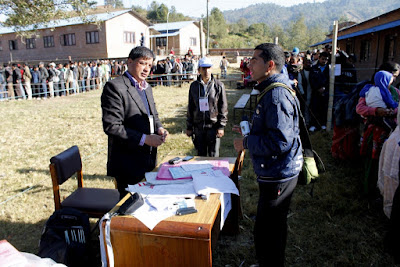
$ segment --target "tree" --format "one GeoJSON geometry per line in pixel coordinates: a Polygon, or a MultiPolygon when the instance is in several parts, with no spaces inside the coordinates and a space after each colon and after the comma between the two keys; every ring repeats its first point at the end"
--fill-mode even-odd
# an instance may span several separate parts
{"type": "Polygon", "coordinates": [[[210,35],[214,35],[213,36],[218,39],[221,39],[227,36],[227,30],[228,28],[224,17],[221,11],[217,8],[213,8],[211,11],[209,18],[210,28],[210,35]]]}
{"type": "Polygon", "coordinates": [[[12,27],[17,34],[23,36],[28,36],[35,32],[41,26],[46,27],[50,25],[51,20],[58,19],[64,19],[77,16],[81,17],[84,22],[89,23],[94,22],[93,17],[89,16],[88,17],[90,10],[94,8],[95,2],[88,0],[0,0],[0,10],[2,10],[2,14],[7,16],[6,21],[0,24],[7,27],[12,27]]]}
{"type": "Polygon", "coordinates": [[[148,14],[147,10],[139,6],[132,5],[131,9],[136,12],[142,17],[145,18],[147,18],[147,14],[148,14]]]}
{"type": "Polygon", "coordinates": [[[123,7],[123,2],[120,0],[105,0],[104,2],[105,6],[109,6],[115,8],[123,8],[124,6],[123,7]]]}
{"type": "Polygon", "coordinates": [[[278,37],[278,42],[283,48],[287,48],[287,45],[289,37],[288,36],[285,30],[280,26],[276,24],[274,24],[271,29],[271,35],[273,38],[278,37]]]}
{"type": "Polygon", "coordinates": [[[237,24],[239,28],[239,32],[244,32],[246,31],[248,27],[248,23],[247,19],[243,18],[240,18],[238,22],[237,23],[237,24]]]}
{"type": "Polygon", "coordinates": [[[172,6],[170,9],[169,21],[174,22],[181,21],[185,21],[190,20],[192,19],[182,14],[177,12],[175,6],[172,6]]]}
{"type": "Polygon", "coordinates": [[[148,10],[148,13],[147,18],[150,20],[155,23],[162,23],[167,21],[167,19],[168,11],[169,11],[167,6],[163,4],[159,5],[157,2],[153,1],[150,6],[148,10]]]}
{"type": "Polygon", "coordinates": [[[301,50],[305,50],[307,49],[308,41],[308,29],[305,23],[305,20],[303,16],[300,16],[297,20],[289,24],[289,26],[287,32],[289,36],[288,43],[286,44],[288,49],[290,49],[290,52],[294,47],[298,47],[301,50]]]}

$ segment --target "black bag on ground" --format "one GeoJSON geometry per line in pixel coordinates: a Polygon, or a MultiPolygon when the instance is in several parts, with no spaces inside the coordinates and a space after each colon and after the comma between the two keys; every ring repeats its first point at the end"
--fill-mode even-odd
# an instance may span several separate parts
{"type": "Polygon", "coordinates": [[[89,255],[90,224],[88,215],[72,208],[64,208],[54,212],[47,221],[42,233],[38,255],[43,258],[50,258],[59,263],[62,263],[68,266],[90,266],[89,255]]]}

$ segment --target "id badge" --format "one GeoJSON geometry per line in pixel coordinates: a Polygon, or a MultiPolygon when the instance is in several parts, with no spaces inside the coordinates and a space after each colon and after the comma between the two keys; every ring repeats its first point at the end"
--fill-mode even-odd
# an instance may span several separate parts
{"type": "Polygon", "coordinates": [[[201,98],[200,97],[199,102],[200,111],[204,112],[209,111],[209,107],[208,98],[201,98]]]}
{"type": "Polygon", "coordinates": [[[150,130],[150,134],[154,134],[154,119],[153,115],[149,115],[148,117],[149,119],[150,130]]]}

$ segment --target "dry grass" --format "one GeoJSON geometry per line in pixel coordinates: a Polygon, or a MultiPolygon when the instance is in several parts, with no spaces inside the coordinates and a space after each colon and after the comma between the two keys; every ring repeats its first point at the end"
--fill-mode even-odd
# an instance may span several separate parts
{"type": "MultiPolygon", "coordinates": [[[[41,101],[17,101],[0,103],[0,112],[2,119],[0,126],[0,189],[2,193],[0,197],[0,239],[6,239],[20,250],[33,253],[37,252],[42,227],[54,209],[51,181],[48,169],[49,158],[73,145],[78,145],[82,155],[86,185],[102,187],[113,187],[112,181],[106,175],[107,140],[101,126],[100,90],[83,94],[41,101]],[[27,188],[31,189],[23,194],[18,194],[27,188]],[[18,195],[5,203],[1,203],[17,194],[18,195]]],[[[339,162],[332,159],[329,152],[331,136],[326,133],[318,133],[312,136],[316,150],[321,154],[328,170],[314,186],[314,195],[310,196],[311,186],[298,186],[294,194],[289,221],[289,234],[287,248],[287,266],[392,266],[392,260],[383,250],[382,242],[386,221],[381,212],[370,208],[366,200],[360,196],[361,163],[357,162],[339,162]]],[[[217,248],[213,253],[214,266],[248,266],[256,262],[252,238],[253,218],[255,214],[258,195],[258,188],[248,155],[245,160],[241,183],[243,204],[245,217],[240,223],[241,233],[235,237],[221,236],[217,248]]],[[[185,119],[188,85],[181,87],[158,87],[153,90],[162,122],[171,134],[168,142],[159,148],[159,160],[171,154],[178,155],[195,154],[191,140],[185,136],[185,119]]],[[[232,124],[232,106],[245,90],[228,89],[228,98],[230,109],[230,120],[226,130],[226,136],[222,139],[221,156],[236,156],[232,143],[236,135],[230,131],[232,124]]],[[[65,191],[72,191],[76,185],[74,180],[64,186],[65,191]]]]}

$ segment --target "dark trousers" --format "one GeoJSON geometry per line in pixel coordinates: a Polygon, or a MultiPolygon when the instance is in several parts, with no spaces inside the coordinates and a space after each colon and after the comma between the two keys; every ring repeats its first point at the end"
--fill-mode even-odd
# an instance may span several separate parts
{"type": "Polygon", "coordinates": [[[280,266],[284,266],[286,241],[287,237],[287,217],[292,195],[297,183],[298,177],[295,178],[283,183],[271,182],[273,183],[259,183],[259,188],[260,192],[255,225],[254,230],[254,239],[257,258],[260,266],[269,266],[273,267],[280,266]]]}
{"type": "Polygon", "coordinates": [[[195,128],[194,131],[193,143],[198,153],[198,156],[202,156],[219,157],[220,139],[221,138],[217,138],[216,133],[217,133],[216,129],[212,128],[206,128],[202,129],[198,128],[195,128]]]}
{"type": "Polygon", "coordinates": [[[115,177],[117,184],[117,188],[119,192],[120,196],[120,200],[121,199],[129,192],[125,190],[128,186],[128,184],[133,185],[140,182],[144,177],[133,177],[129,176],[127,177],[121,176],[117,176],[119,177],[115,177]]]}

